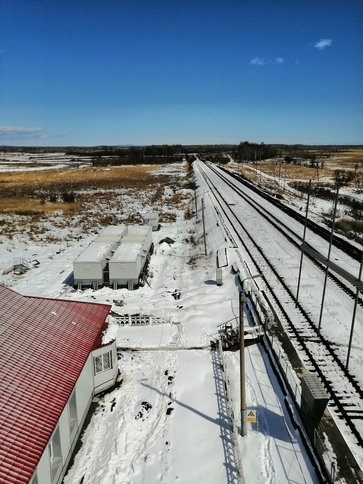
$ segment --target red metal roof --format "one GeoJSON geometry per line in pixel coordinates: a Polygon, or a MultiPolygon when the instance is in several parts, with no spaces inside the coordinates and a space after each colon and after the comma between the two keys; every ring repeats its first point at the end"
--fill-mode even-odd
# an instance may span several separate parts
{"type": "Polygon", "coordinates": [[[64,408],[91,350],[100,346],[103,332],[106,326],[105,321],[111,306],[102,304],[23,296],[0,284],[0,479],[0,483],[13,484],[28,483],[64,408]]]}

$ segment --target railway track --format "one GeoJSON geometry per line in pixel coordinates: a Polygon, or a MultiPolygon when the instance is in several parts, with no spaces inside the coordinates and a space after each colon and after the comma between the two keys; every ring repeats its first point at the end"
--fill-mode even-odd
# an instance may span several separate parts
{"type": "MultiPolygon", "coordinates": [[[[290,217],[293,218],[302,224],[305,224],[305,217],[290,207],[287,206],[275,197],[263,191],[241,176],[237,174],[230,172],[222,167],[219,167],[219,169],[250,189],[266,200],[268,203],[273,205],[290,217]]],[[[352,258],[357,261],[361,261],[361,250],[359,249],[348,241],[343,239],[337,235],[333,235],[333,241],[334,245],[352,258]]],[[[330,241],[330,231],[324,227],[309,219],[308,222],[307,227],[326,241],[330,241]]]]}
{"type": "MultiPolygon", "coordinates": [[[[271,230],[283,231],[286,238],[295,248],[300,248],[301,240],[279,220],[266,213],[262,206],[257,206],[256,201],[248,200],[248,196],[232,183],[226,180],[227,176],[216,170],[199,164],[200,170],[210,191],[215,195],[216,209],[234,230],[234,237],[256,267],[253,269],[262,274],[268,274],[268,279],[263,277],[266,295],[273,304],[285,329],[289,335],[291,341],[302,359],[307,370],[318,375],[325,387],[330,397],[329,408],[344,436],[348,440],[354,440],[356,452],[362,452],[363,446],[363,392],[361,384],[342,362],[335,344],[322,335],[309,313],[300,302],[296,302],[296,298],[291,289],[286,282],[263,249],[245,229],[239,215],[228,202],[220,189],[220,180],[227,184],[233,192],[235,197],[243,196],[244,200],[251,204],[257,212],[259,217],[264,217],[271,225],[271,230]],[[212,180],[218,176],[218,183],[212,180]]],[[[338,278],[336,282],[344,292],[353,298],[353,291],[338,278]]],[[[316,266],[322,268],[319,262],[315,261],[316,266]]]]}
{"type": "MultiPolygon", "coordinates": [[[[214,168],[212,166],[208,167],[218,176],[225,181],[230,188],[256,210],[259,215],[269,221],[272,227],[281,233],[296,249],[301,250],[302,239],[279,218],[275,216],[260,203],[248,196],[228,179],[228,176],[222,175],[214,168]]],[[[335,236],[333,239],[335,246],[341,250],[347,250],[347,254],[355,260],[360,261],[363,254],[358,249],[348,242],[335,236]],[[334,242],[339,241],[338,245],[334,242]]],[[[328,277],[353,300],[355,299],[355,290],[351,285],[346,283],[343,278],[329,270],[328,277]]],[[[272,204],[279,209],[281,205],[285,208],[284,213],[295,220],[300,224],[305,224],[305,219],[301,214],[277,201],[277,203],[272,204]]],[[[330,238],[330,235],[325,229],[312,221],[308,220],[308,225],[311,231],[320,236],[324,234],[323,239],[328,241],[328,234],[330,238]]],[[[309,259],[313,264],[323,272],[325,271],[325,266],[315,258],[306,252],[305,257],[309,259]]],[[[263,193],[258,194],[271,203],[271,201],[276,202],[274,198],[263,193]]],[[[358,303],[363,309],[363,298],[359,297],[358,303]]],[[[314,248],[309,244],[305,242],[306,246],[313,250],[314,248]]],[[[234,174],[231,174],[232,178],[238,180],[234,174]]],[[[253,192],[257,193],[256,187],[254,187],[253,192]]],[[[224,174],[227,170],[222,169],[224,174]]],[[[248,188],[250,189],[251,184],[248,184],[248,188]]]]}

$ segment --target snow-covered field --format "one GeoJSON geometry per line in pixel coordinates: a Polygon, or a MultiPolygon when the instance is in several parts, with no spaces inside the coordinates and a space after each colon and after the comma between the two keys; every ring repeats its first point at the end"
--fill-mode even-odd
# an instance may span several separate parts
{"type": "MultiPolygon", "coordinates": [[[[230,266],[238,257],[234,249],[229,248],[212,206],[206,197],[205,218],[207,237],[207,257],[204,253],[202,214],[185,221],[183,212],[176,212],[176,222],[162,224],[160,231],[152,233],[155,250],[150,263],[147,285],[134,291],[109,289],[76,291],[68,284],[72,279],[73,261],[95,235],[88,235],[63,243],[33,242],[24,234],[15,240],[1,238],[0,282],[25,295],[67,298],[86,301],[106,302],[113,305],[105,341],[115,338],[120,349],[119,364],[122,384],[100,399],[95,413],[82,437],[83,444],[65,479],[65,484],[110,484],[166,482],[201,483],[306,483],[318,481],[296,429],[292,426],[281,392],[261,348],[257,346],[246,347],[247,383],[247,402],[249,409],[257,411],[257,423],[248,423],[248,436],[239,437],[239,353],[225,353],[225,369],[229,382],[226,388],[218,354],[210,350],[210,341],[218,332],[218,326],[230,320],[237,324],[239,312],[238,288],[230,266]],[[162,323],[138,327],[117,325],[117,314],[140,314],[163,318],[162,323]],[[223,286],[216,286],[215,251],[226,246],[229,265],[223,269],[223,286]],[[24,275],[15,275],[11,269],[16,256],[36,261],[24,275]],[[234,429],[230,426],[230,409],[233,409],[234,429]],[[174,290],[180,291],[180,300],[173,296],[174,290]],[[161,242],[168,236],[174,243],[161,242]]],[[[179,165],[170,165],[162,170],[177,170],[179,165]]]]}
{"type": "Polygon", "coordinates": [[[38,153],[34,154],[21,152],[17,153],[8,152],[3,154],[0,158],[0,172],[18,172],[26,170],[38,171],[48,169],[61,169],[78,167],[90,165],[91,163],[91,158],[86,156],[82,157],[78,157],[70,156],[63,152],[43,153],[38,153]]]}

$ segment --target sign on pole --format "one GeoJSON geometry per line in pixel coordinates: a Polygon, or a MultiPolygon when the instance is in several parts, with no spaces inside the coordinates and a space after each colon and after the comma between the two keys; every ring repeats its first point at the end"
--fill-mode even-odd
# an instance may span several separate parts
{"type": "Polygon", "coordinates": [[[247,422],[256,423],[257,421],[257,411],[255,410],[249,410],[247,413],[247,422]]]}

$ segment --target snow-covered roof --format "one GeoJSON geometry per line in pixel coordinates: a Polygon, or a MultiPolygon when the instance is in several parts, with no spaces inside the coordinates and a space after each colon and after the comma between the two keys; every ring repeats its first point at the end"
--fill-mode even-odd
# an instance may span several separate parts
{"type": "Polygon", "coordinates": [[[127,227],[123,224],[115,226],[113,226],[113,225],[105,227],[99,235],[116,235],[121,237],[123,235],[127,233],[127,227]]]}
{"type": "Polygon", "coordinates": [[[132,262],[136,261],[140,254],[142,250],[142,243],[122,243],[117,249],[114,254],[112,258],[110,259],[110,263],[115,262],[122,262],[120,261],[128,262],[132,262]]]}
{"type": "Polygon", "coordinates": [[[100,235],[110,235],[108,234],[123,235],[126,231],[127,233],[127,229],[126,225],[122,224],[120,225],[109,225],[103,229],[100,235]]]}
{"type": "Polygon", "coordinates": [[[144,219],[157,219],[158,217],[158,213],[156,212],[146,212],[148,213],[144,213],[143,216],[144,219]]]}
{"type": "Polygon", "coordinates": [[[119,243],[123,235],[127,234],[127,228],[128,227],[123,224],[121,225],[113,226],[109,226],[103,229],[102,232],[98,235],[94,241],[98,243],[103,242],[108,242],[119,243]]]}
{"type": "Polygon", "coordinates": [[[101,335],[105,328],[105,321],[110,309],[110,305],[23,296],[4,286],[0,285],[0,420],[0,481],[9,484],[17,484],[28,483],[51,436],[86,361],[90,352],[101,344],[101,335]]]}
{"type": "Polygon", "coordinates": [[[127,243],[138,243],[142,244],[146,241],[147,237],[145,235],[141,234],[130,234],[132,235],[127,235],[122,238],[121,245],[123,245],[127,243]]]}
{"type": "Polygon", "coordinates": [[[151,232],[152,228],[150,226],[146,225],[136,225],[128,227],[127,235],[142,235],[146,236],[147,235],[151,232]]]}
{"type": "Polygon", "coordinates": [[[75,262],[99,262],[105,259],[111,252],[115,244],[114,242],[105,241],[99,242],[96,240],[89,245],[78,257],[75,262]]]}

